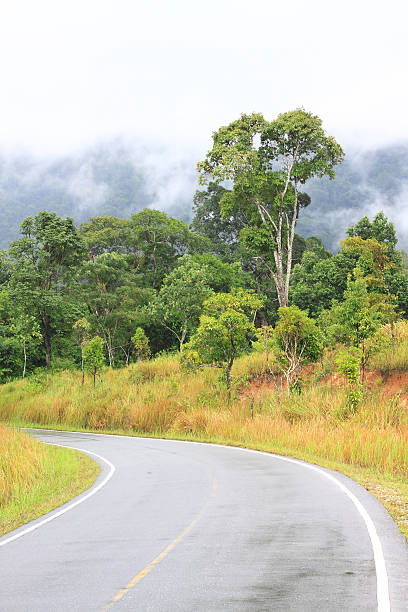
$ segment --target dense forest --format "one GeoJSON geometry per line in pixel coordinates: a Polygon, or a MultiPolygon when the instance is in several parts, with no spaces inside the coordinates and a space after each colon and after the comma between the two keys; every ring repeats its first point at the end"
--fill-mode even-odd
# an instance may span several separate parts
{"type": "MultiPolygon", "coordinates": [[[[105,360],[111,367],[119,367],[146,356],[167,351],[185,351],[194,358],[224,368],[228,378],[233,359],[259,340],[259,329],[267,336],[281,327],[283,331],[293,325],[305,331],[311,347],[341,341],[362,351],[362,364],[368,340],[382,324],[408,317],[408,279],[405,253],[398,250],[395,227],[381,211],[371,218],[365,216],[343,230],[347,237],[336,254],[326,249],[318,235],[305,239],[294,231],[298,217],[310,206],[310,196],[298,188],[296,175],[284,178],[285,168],[299,168],[305,185],[317,173],[325,191],[327,181],[343,158],[342,148],[323,134],[318,118],[305,114],[315,132],[320,133],[318,165],[312,165],[310,150],[301,161],[270,171],[270,160],[277,156],[273,147],[286,123],[299,121],[296,110],[268,124],[261,115],[244,116],[214,136],[214,147],[199,166],[202,185],[194,195],[193,218],[190,225],[157,209],[145,208],[127,218],[111,215],[96,215],[76,226],[72,218],[63,218],[55,212],[43,211],[23,219],[19,236],[0,257],[0,374],[3,381],[28,374],[43,366],[56,370],[94,364],[94,373],[105,360]],[[264,133],[264,148],[256,150],[246,136],[252,129],[264,133]],[[247,149],[245,172],[230,169],[231,159],[241,160],[243,147],[247,149]],[[229,334],[229,345],[216,346],[214,338],[223,336],[229,334]],[[226,189],[224,179],[230,178],[230,188],[226,189]],[[254,167],[248,173],[248,158],[254,167]]],[[[296,367],[289,382],[296,382],[296,367]]]]}

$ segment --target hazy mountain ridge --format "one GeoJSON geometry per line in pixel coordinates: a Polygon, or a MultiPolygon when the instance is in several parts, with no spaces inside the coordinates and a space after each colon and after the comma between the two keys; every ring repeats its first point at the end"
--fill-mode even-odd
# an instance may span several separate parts
{"type": "MultiPolygon", "coordinates": [[[[17,237],[19,225],[24,218],[41,210],[52,210],[62,216],[72,216],[78,223],[96,215],[112,215],[125,218],[145,207],[159,208],[186,222],[190,222],[193,196],[197,187],[196,160],[192,154],[177,154],[165,148],[137,147],[118,141],[96,146],[82,153],[52,160],[39,160],[28,155],[20,156],[0,155],[0,248],[6,248],[9,242],[17,237]]],[[[301,212],[297,231],[306,237],[313,235],[321,237],[328,248],[337,250],[339,240],[345,237],[345,229],[364,215],[372,216],[381,209],[395,223],[400,242],[398,247],[408,249],[408,217],[406,205],[408,198],[408,144],[399,144],[361,153],[351,151],[337,171],[335,180],[321,179],[310,182],[305,189],[313,199],[311,205],[301,212]]]]}
{"type": "Polygon", "coordinates": [[[339,247],[339,240],[346,238],[345,229],[365,215],[372,217],[381,209],[395,225],[399,241],[398,247],[408,249],[408,144],[399,144],[364,152],[350,152],[341,166],[337,168],[335,180],[324,178],[310,182],[305,188],[312,200],[311,205],[301,213],[297,228],[298,232],[306,237],[314,235],[322,238],[327,248],[336,251],[339,247]]]}
{"type": "Polygon", "coordinates": [[[0,248],[5,248],[18,236],[20,224],[25,217],[36,214],[41,210],[51,210],[62,216],[71,216],[78,223],[96,215],[111,215],[119,217],[128,217],[146,207],[151,207],[165,210],[173,216],[190,222],[192,197],[196,188],[195,165],[177,158],[167,159],[165,152],[159,150],[147,151],[142,148],[133,149],[115,142],[90,149],[81,155],[49,160],[41,160],[28,156],[13,156],[0,155],[0,248]]]}

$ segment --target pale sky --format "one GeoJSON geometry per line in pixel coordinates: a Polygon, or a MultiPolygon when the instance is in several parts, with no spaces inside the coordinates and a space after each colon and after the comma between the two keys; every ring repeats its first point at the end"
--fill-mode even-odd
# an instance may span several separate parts
{"type": "Polygon", "coordinates": [[[169,145],[175,152],[201,155],[209,148],[213,131],[239,117],[242,112],[262,112],[267,119],[300,106],[320,116],[326,130],[344,146],[368,147],[408,139],[408,3],[404,0],[285,0],[207,0],[201,3],[190,0],[14,0],[2,3],[0,18],[1,95],[0,100],[0,148],[21,148],[40,154],[65,154],[117,136],[123,136],[131,141],[169,145]]]}

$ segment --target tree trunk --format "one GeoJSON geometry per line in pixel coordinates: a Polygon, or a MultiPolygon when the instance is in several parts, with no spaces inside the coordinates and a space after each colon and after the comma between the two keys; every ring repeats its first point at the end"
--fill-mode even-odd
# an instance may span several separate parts
{"type": "Polygon", "coordinates": [[[181,354],[182,352],[182,348],[187,334],[187,330],[185,326],[182,331],[182,334],[180,339],[179,350],[181,354]]]}
{"type": "Polygon", "coordinates": [[[226,380],[228,392],[229,396],[230,394],[230,390],[231,382],[230,378],[231,372],[231,366],[229,363],[226,369],[226,380]]]}
{"type": "Polygon", "coordinates": [[[110,330],[108,330],[107,338],[106,343],[108,354],[109,364],[112,369],[114,365],[114,357],[111,337],[110,330]]]}
{"type": "Polygon", "coordinates": [[[46,364],[47,369],[50,369],[52,349],[51,338],[51,333],[49,317],[44,315],[42,318],[43,329],[42,330],[43,341],[45,350],[46,364]]]}
{"type": "Polygon", "coordinates": [[[83,347],[81,344],[81,370],[82,378],[81,383],[83,386],[84,382],[84,356],[83,347]]]}
{"type": "Polygon", "coordinates": [[[26,342],[24,339],[23,343],[24,361],[23,374],[23,378],[25,377],[26,371],[27,356],[26,353],[26,342]]]}
{"type": "Polygon", "coordinates": [[[226,378],[228,394],[228,398],[230,401],[231,397],[231,372],[234,360],[235,354],[230,360],[227,365],[226,370],[226,378]]]}
{"type": "Polygon", "coordinates": [[[283,285],[283,279],[282,277],[282,282],[277,285],[276,290],[277,288],[277,293],[279,305],[279,307],[287,307],[288,305],[288,298],[285,289],[283,285]]]}

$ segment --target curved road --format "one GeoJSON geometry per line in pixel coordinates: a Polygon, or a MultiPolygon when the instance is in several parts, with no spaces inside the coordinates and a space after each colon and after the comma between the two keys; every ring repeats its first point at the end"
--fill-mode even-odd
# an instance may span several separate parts
{"type": "Polygon", "coordinates": [[[387,581],[392,611],[408,610],[408,547],[382,506],[361,487],[342,475],[272,455],[222,447],[173,441],[45,431],[37,431],[35,436],[45,441],[79,448],[103,457],[116,467],[116,471],[101,459],[102,471],[93,488],[63,508],[66,512],[52,513],[0,538],[0,609],[9,612],[121,611],[128,610],[144,612],[243,611],[382,611],[388,610],[387,581]],[[366,509],[373,522],[381,544],[375,561],[373,545],[363,514],[366,509]],[[386,576],[381,574],[380,559],[385,559],[386,576]]]}

